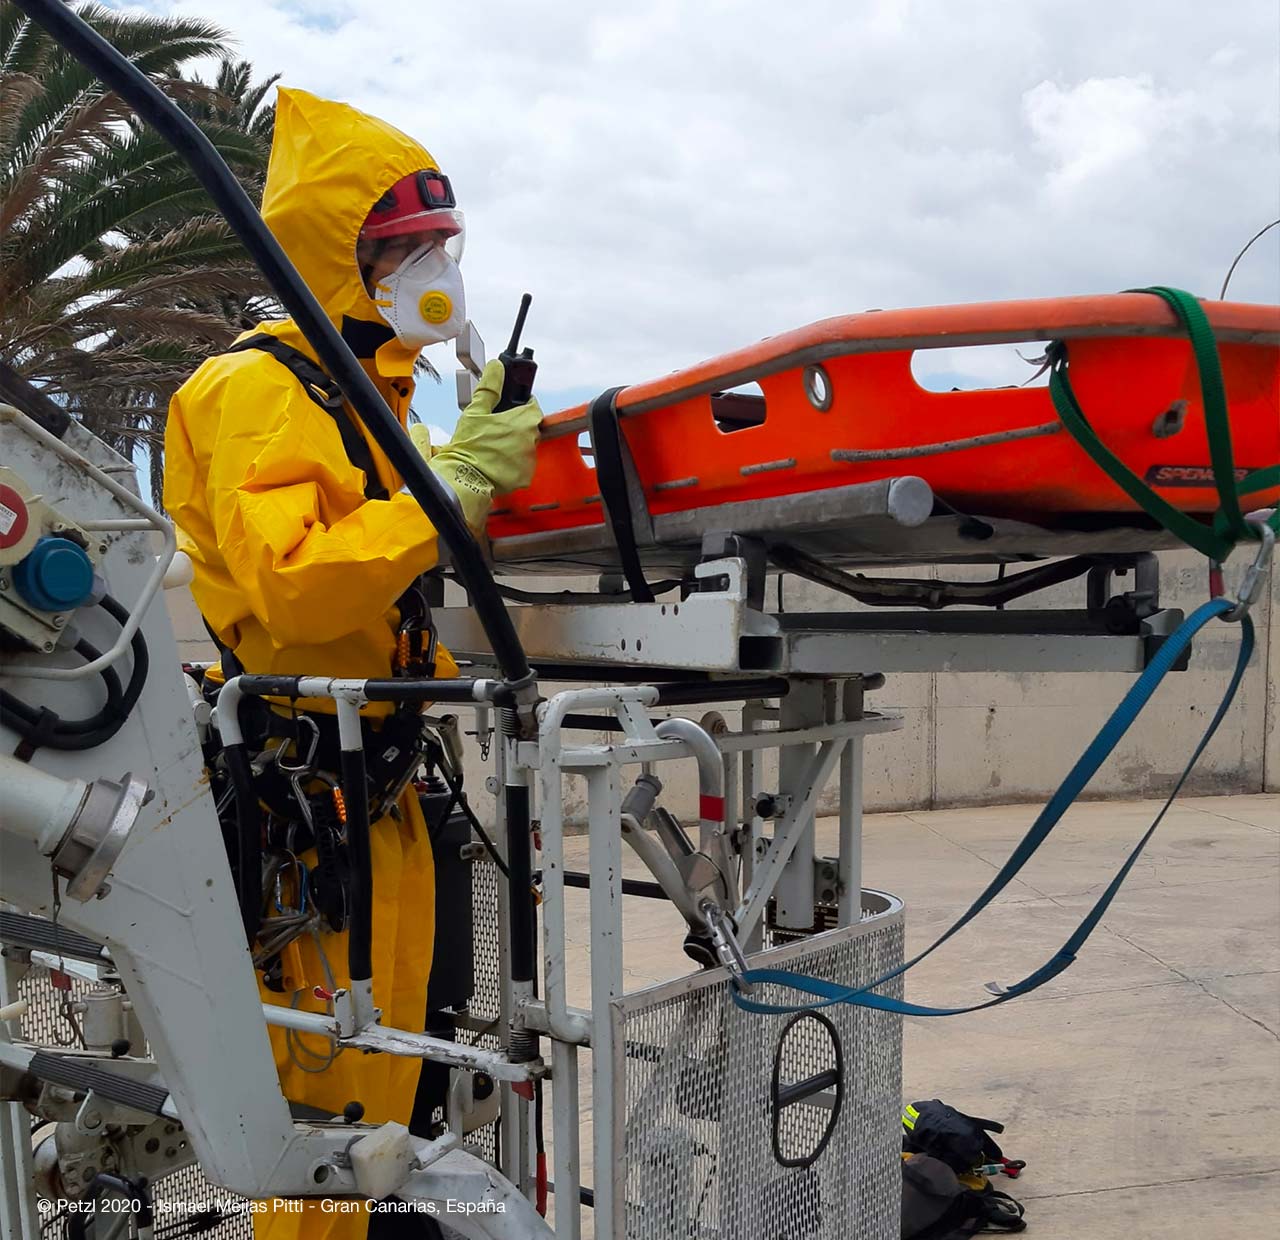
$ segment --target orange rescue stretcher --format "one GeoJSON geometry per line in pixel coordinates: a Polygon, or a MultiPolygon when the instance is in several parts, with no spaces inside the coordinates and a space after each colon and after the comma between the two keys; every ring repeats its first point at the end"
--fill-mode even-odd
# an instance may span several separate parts
{"type": "MultiPolygon", "coordinates": [[[[1101,441],[1162,496],[1187,513],[1210,515],[1217,505],[1193,350],[1170,306],[1148,294],[1119,294],[864,313],[824,320],[664,377],[617,390],[611,408],[625,460],[626,508],[644,567],[684,570],[700,558],[704,534],[726,531],[789,547],[834,565],[1013,561],[1057,555],[1128,553],[1176,545],[1085,453],[1058,419],[1046,388],[1037,385],[939,393],[923,389],[912,375],[912,356],[921,349],[1038,341],[1067,342],[1074,392],[1101,441]],[[756,382],[762,397],[728,390],[756,382]]],[[[487,526],[495,565],[537,571],[607,570],[617,566],[616,528],[607,520],[588,431],[588,405],[546,417],[532,486],[503,498],[487,526]]],[[[1209,301],[1204,305],[1220,349],[1238,477],[1280,460],[1280,307],[1209,301]]],[[[1247,509],[1275,505],[1280,494],[1274,489],[1243,497],[1247,509]]]]}

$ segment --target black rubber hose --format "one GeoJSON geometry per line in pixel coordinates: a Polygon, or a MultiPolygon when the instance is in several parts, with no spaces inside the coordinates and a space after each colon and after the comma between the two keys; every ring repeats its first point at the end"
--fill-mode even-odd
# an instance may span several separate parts
{"type": "MultiPolygon", "coordinates": [[[[66,730],[89,731],[108,722],[118,714],[123,698],[124,689],[114,666],[108,666],[103,668],[99,674],[104,684],[106,695],[106,699],[103,705],[94,715],[83,721],[72,720],[65,723],[66,730]]],[[[86,640],[82,639],[76,643],[75,651],[88,662],[92,662],[101,657],[102,652],[86,640]]]]}
{"type": "MultiPolygon", "coordinates": [[[[471,678],[436,679],[420,680],[406,678],[402,680],[394,679],[369,679],[363,682],[363,692],[369,701],[473,703],[477,701],[474,690],[475,680],[471,678]]],[[[240,677],[241,692],[247,695],[298,698],[302,696],[300,684],[302,677],[290,675],[245,674],[240,677]]]]}
{"type": "Polygon", "coordinates": [[[436,478],[251,203],[250,199],[202,130],[140,70],[60,0],[13,0],[14,4],[125,101],[146,122],[155,128],[185,161],[235,233],[319,358],[439,533],[450,552],[453,567],[466,589],[505,679],[522,682],[531,675],[527,658],[478,544],[469,531],[447,486],[436,478]]]}
{"type": "MultiPolygon", "coordinates": [[[[133,666],[128,685],[125,690],[120,705],[121,719],[126,718],[138,700],[145,685],[149,670],[149,652],[140,626],[132,638],[130,647],[133,660],[133,666]]],[[[126,608],[110,595],[105,595],[99,605],[123,627],[128,622],[129,614],[126,608]]]]}
{"type": "MultiPolygon", "coordinates": [[[[98,730],[77,733],[75,746],[68,744],[66,748],[86,749],[100,745],[113,738],[126,721],[140,697],[149,673],[149,653],[140,627],[131,640],[130,647],[133,663],[129,681],[116,705],[98,730]]],[[[128,610],[108,594],[100,601],[100,606],[122,626],[128,621],[128,610]]]]}
{"type": "Polygon", "coordinates": [[[843,593],[866,605],[888,607],[913,606],[934,610],[961,605],[999,607],[1035,592],[1078,578],[1105,561],[1096,556],[1079,556],[1034,567],[1018,573],[980,582],[942,582],[933,580],[872,578],[846,572],[785,544],[776,544],[770,548],[769,559],[778,568],[843,593]]]}
{"type": "Polygon", "coordinates": [[[253,944],[260,928],[262,909],[262,827],[261,810],[251,774],[249,758],[243,743],[224,745],[222,754],[234,793],[236,808],[236,853],[234,875],[236,891],[248,943],[253,944]]]}
{"type": "MultiPolygon", "coordinates": [[[[104,669],[101,675],[107,687],[108,702],[92,716],[78,720],[65,720],[55,717],[47,725],[43,720],[48,717],[42,709],[34,708],[4,690],[0,690],[0,719],[33,745],[66,752],[89,750],[107,742],[120,730],[140,696],[149,672],[149,656],[142,630],[138,629],[130,642],[133,666],[128,686],[121,693],[119,678],[113,668],[104,669]]],[[[128,612],[118,601],[108,595],[98,604],[121,625],[127,622],[128,612]]],[[[89,660],[99,657],[97,649],[86,641],[80,641],[75,649],[89,660]]]]}
{"type": "MultiPolygon", "coordinates": [[[[621,881],[622,895],[669,901],[670,898],[662,887],[656,881],[629,878],[624,876],[621,881]]],[[[590,875],[586,872],[566,870],[563,874],[564,886],[569,888],[590,889],[590,875]]]]}
{"type": "MultiPolygon", "coordinates": [[[[58,719],[52,729],[59,734],[81,734],[94,732],[108,723],[118,709],[123,695],[123,688],[114,667],[108,666],[100,672],[107,698],[97,712],[82,719],[58,719]]],[[[26,736],[40,719],[40,710],[0,689],[0,720],[26,736]]],[[[101,656],[101,651],[86,640],[79,640],[73,649],[87,662],[92,662],[101,656]]]]}
{"type": "Polygon", "coordinates": [[[30,417],[47,432],[60,439],[64,436],[71,423],[71,418],[67,411],[57,404],[6,363],[0,361],[0,397],[23,413],[30,417]]]}
{"type": "Polygon", "coordinates": [[[373,877],[366,766],[363,748],[351,750],[343,748],[340,756],[343,793],[347,812],[346,830],[351,876],[348,958],[349,974],[352,981],[369,981],[372,977],[373,877]]]}
{"type": "Polygon", "coordinates": [[[532,888],[532,872],[529,789],[525,784],[505,786],[507,863],[510,889],[511,948],[511,976],[514,983],[531,982],[535,977],[536,927],[532,888]]]}

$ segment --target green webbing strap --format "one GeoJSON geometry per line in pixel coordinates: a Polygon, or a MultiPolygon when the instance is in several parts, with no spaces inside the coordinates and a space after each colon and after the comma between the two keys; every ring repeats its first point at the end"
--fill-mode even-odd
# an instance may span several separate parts
{"type": "MultiPolygon", "coordinates": [[[[1260,468],[1248,474],[1242,479],[1237,488],[1237,494],[1242,497],[1268,489],[1280,486],[1280,464],[1260,468]]],[[[1225,536],[1224,514],[1220,511],[1214,515],[1214,530],[1225,536]]],[[[1267,524],[1280,535],[1280,507],[1268,519],[1267,524]]],[[[1251,537],[1260,537],[1254,526],[1246,522],[1251,537]]]]}
{"type": "Polygon", "coordinates": [[[1238,501],[1227,401],[1216,341],[1212,328],[1201,304],[1194,296],[1182,290],[1161,286],[1154,286],[1144,291],[1160,297],[1171,307],[1186,329],[1191,342],[1200,382],[1210,457],[1220,501],[1219,512],[1223,517],[1227,532],[1236,542],[1258,536],[1246,526],[1238,501]]]}
{"type": "MultiPolygon", "coordinates": [[[[1049,388],[1056,412],[1075,439],[1101,469],[1145,511],[1170,532],[1214,561],[1224,561],[1238,542],[1259,539],[1259,533],[1243,517],[1239,497],[1280,483],[1280,466],[1267,466],[1236,482],[1225,389],[1213,330],[1199,301],[1187,292],[1163,286],[1137,290],[1157,295],[1168,303],[1188,331],[1199,377],[1211,463],[1221,504],[1209,526],[1182,512],[1160,496],[1103,444],[1088,422],[1070,386],[1067,348],[1061,341],[1053,346],[1049,388]]],[[[1280,510],[1270,521],[1280,532],[1280,510]]]]}

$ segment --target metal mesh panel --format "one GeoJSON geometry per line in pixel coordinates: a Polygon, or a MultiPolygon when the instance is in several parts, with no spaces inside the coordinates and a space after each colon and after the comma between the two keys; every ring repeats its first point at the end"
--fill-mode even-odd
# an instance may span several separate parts
{"type": "MultiPolygon", "coordinates": [[[[486,858],[474,862],[472,868],[474,992],[469,1011],[472,1018],[486,1025],[499,1019],[501,1007],[500,938],[498,895],[501,877],[496,865],[486,858]]],[[[475,1146],[482,1157],[497,1165],[497,1124],[487,1124],[467,1134],[467,1141],[475,1146]]],[[[500,1039],[495,1032],[473,1038],[475,1044],[486,1049],[500,1048],[500,1039]]]]}
{"type": "MultiPolygon", "coordinates": [[[[473,863],[474,967],[475,990],[469,1014],[483,1025],[499,1018],[501,995],[498,902],[499,871],[491,861],[484,859],[473,863]]],[[[17,992],[30,1005],[20,1021],[21,1039],[51,1048],[75,1043],[75,1034],[58,1009],[65,998],[74,1000],[93,988],[92,983],[72,976],[68,993],[53,988],[48,970],[36,965],[18,981],[17,992]]],[[[158,1180],[152,1188],[157,1200],[196,1201],[231,1197],[224,1190],[216,1189],[193,1166],[158,1180]]],[[[253,1235],[248,1215],[232,1217],[205,1234],[212,1240],[246,1240],[253,1235]]],[[[497,1161],[497,1126],[489,1123],[468,1134],[467,1141],[489,1162],[497,1161]]],[[[496,1050],[501,1044],[496,1033],[460,1035],[482,1047],[496,1050]]],[[[48,1219],[46,1234],[53,1240],[62,1240],[66,1220],[48,1219]]]]}
{"type": "MultiPolygon", "coordinates": [[[[253,1240],[252,1216],[247,1210],[238,1211],[234,1203],[244,1200],[215,1187],[193,1166],[163,1177],[151,1185],[152,1200],[156,1210],[157,1235],[163,1237],[171,1229],[181,1230],[183,1225],[195,1221],[190,1207],[207,1203],[210,1208],[209,1222],[197,1232],[207,1240],[253,1240]],[[214,1223],[211,1211],[222,1207],[222,1221],[214,1223]],[[174,1203],[171,1211],[164,1208],[165,1202],[174,1203]]],[[[41,1240],[71,1240],[73,1219],[85,1220],[85,1215],[52,1215],[44,1220],[41,1230],[41,1240]]],[[[112,1227],[120,1228],[121,1218],[119,1214],[104,1215],[104,1227],[109,1235],[112,1227]]],[[[129,1232],[118,1229],[113,1234],[124,1237],[129,1232]]]]}
{"type": "MultiPolygon", "coordinates": [[[[29,1005],[21,1020],[21,1036],[23,1040],[50,1047],[75,1043],[74,1032],[58,1010],[65,997],[73,999],[93,989],[92,983],[72,976],[69,994],[53,988],[48,969],[37,966],[32,968],[18,981],[17,992],[29,1005]]],[[[194,1165],[158,1178],[151,1185],[153,1200],[158,1207],[163,1203],[230,1202],[242,1200],[210,1183],[194,1165]]],[[[224,1220],[199,1233],[210,1240],[252,1240],[253,1231],[251,1217],[246,1213],[229,1213],[224,1220]]],[[[42,1218],[41,1240],[70,1240],[72,1217],[53,1214],[42,1218]]],[[[182,1222],[187,1216],[178,1212],[163,1212],[157,1209],[157,1217],[162,1226],[182,1222]]],[[[119,1216],[113,1216],[111,1222],[119,1222],[119,1216]]]]}
{"type": "Polygon", "coordinates": [[[211,1184],[197,1167],[193,1165],[160,1179],[152,1186],[153,1198],[157,1206],[157,1218],[183,1222],[191,1216],[180,1213],[161,1212],[162,1203],[167,1202],[189,1204],[206,1202],[215,1207],[222,1203],[225,1210],[223,1220],[211,1230],[199,1233],[213,1240],[252,1240],[253,1232],[252,1216],[246,1211],[237,1211],[234,1203],[247,1201],[211,1184]]]}
{"type": "MultiPolygon", "coordinates": [[[[833,1040],[823,1024],[807,1017],[787,1031],[793,1017],[752,1015],[734,1007],[723,980],[711,984],[655,987],[652,999],[634,995],[616,1004],[618,1030],[625,1041],[625,1156],[616,1172],[618,1191],[625,1193],[626,1240],[742,1240],[747,1237],[786,1237],[790,1240],[897,1240],[900,1194],[901,1024],[893,1014],[840,1005],[827,1011],[842,1057],[842,1099],[832,1122],[835,1088],[821,1089],[787,1107],[774,1105],[775,1061],[781,1086],[809,1083],[834,1066],[833,1040]],[[781,1157],[808,1165],[785,1166],[781,1157]]],[[[904,929],[898,912],[756,957],[752,964],[779,966],[848,985],[868,981],[902,962],[904,929]]],[[[777,1005],[797,1002],[795,994],[763,986],[757,998],[777,1005]]],[[[900,982],[883,989],[900,994],[900,982]]]]}
{"type": "Polygon", "coordinates": [[[472,1015],[485,1023],[499,1018],[501,997],[498,902],[499,871],[490,859],[473,861],[472,870],[474,956],[474,992],[470,1007],[472,1015]]]}
{"type": "Polygon", "coordinates": [[[76,1044],[76,1035],[71,1025],[61,1013],[60,1008],[65,1000],[75,1000],[94,988],[91,982],[71,976],[69,993],[53,988],[49,970],[34,965],[17,983],[17,995],[28,1002],[28,1008],[20,1020],[20,1035],[23,1040],[52,1048],[76,1044]]]}

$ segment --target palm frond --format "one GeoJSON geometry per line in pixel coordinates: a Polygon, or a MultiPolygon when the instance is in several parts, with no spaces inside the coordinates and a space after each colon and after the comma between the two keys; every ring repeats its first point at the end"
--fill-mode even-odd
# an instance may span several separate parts
{"type": "MultiPolygon", "coordinates": [[[[152,489],[160,487],[166,409],[173,392],[208,354],[221,348],[238,332],[280,312],[261,278],[180,157],[15,6],[0,0],[0,358],[19,367],[87,426],[127,456],[141,443],[149,450],[152,489]]],[[[89,2],[76,9],[200,125],[248,190],[256,193],[264,179],[275,117],[269,96],[278,74],[256,81],[251,63],[232,57],[225,33],[208,21],[139,14],[89,2]],[[191,62],[213,57],[216,62],[210,79],[190,75],[191,62]]]]}
{"type": "Polygon", "coordinates": [[[33,23],[16,7],[8,4],[0,4],[0,73],[24,73],[36,76],[46,60],[53,45],[43,29],[33,23]]]}
{"type": "Polygon", "coordinates": [[[104,94],[90,100],[66,116],[61,126],[47,136],[35,151],[31,160],[4,185],[4,197],[0,204],[0,235],[40,198],[46,182],[58,167],[73,164],[77,159],[91,158],[95,144],[100,145],[108,137],[111,125],[123,120],[130,114],[127,106],[114,94],[104,94]]]}
{"type": "Polygon", "coordinates": [[[39,78],[31,74],[15,71],[11,72],[0,70],[0,144],[7,145],[10,133],[21,112],[43,88],[39,78]]]}

